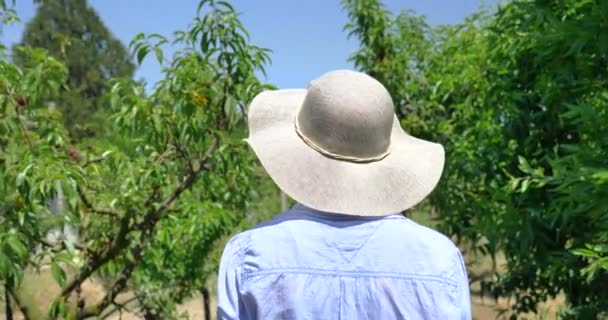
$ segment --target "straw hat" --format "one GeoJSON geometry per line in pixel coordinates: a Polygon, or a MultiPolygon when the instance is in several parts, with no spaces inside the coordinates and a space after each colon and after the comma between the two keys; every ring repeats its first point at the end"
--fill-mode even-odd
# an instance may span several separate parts
{"type": "Polygon", "coordinates": [[[346,70],[339,70],[326,73],[310,83],[307,89],[291,89],[263,92],[256,96],[250,105],[248,122],[250,131],[248,142],[275,183],[287,194],[301,204],[321,211],[362,216],[382,216],[401,212],[413,206],[425,198],[435,187],[441,175],[444,163],[444,151],[442,145],[415,138],[405,133],[394,113],[394,106],[391,96],[383,85],[364,73],[346,70]]]}

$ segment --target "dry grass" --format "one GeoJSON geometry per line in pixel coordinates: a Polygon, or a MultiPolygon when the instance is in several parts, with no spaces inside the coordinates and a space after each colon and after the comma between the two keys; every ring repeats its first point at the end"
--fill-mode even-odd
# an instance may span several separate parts
{"type": "MultiPolygon", "coordinates": [[[[482,294],[480,284],[481,280],[488,280],[492,273],[493,265],[491,258],[487,256],[475,256],[471,254],[466,254],[465,258],[470,279],[474,281],[471,284],[471,296],[473,313],[474,319],[484,320],[487,319],[500,319],[498,320],[508,319],[511,314],[510,310],[515,301],[509,298],[499,298],[497,302],[493,297],[482,294]]],[[[522,314],[518,315],[518,319],[541,319],[545,320],[552,319],[557,319],[556,314],[559,308],[564,305],[564,298],[560,296],[556,299],[548,301],[540,305],[538,314],[522,314]]],[[[496,258],[496,270],[499,272],[504,269],[505,260],[503,256],[499,255],[496,258]]]]}
{"type": "MultiPolygon", "coordinates": [[[[53,298],[59,294],[60,288],[53,278],[48,268],[43,268],[39,273],[32,271],[28,272],[19,290],[19,294],[22,301],[27,305],[33,307],[36,314],[41,315],[46,314],[53,298]]],[[[178,306],[178,312],[187,315],[188,319],[204,319],[204,312],[202,296],[198,295],[178,306]]],[[[95,303],[102,299],[105,293],[103,286],[99,283],[94,281],[86,281],[82,286],[82,295],[86,302],[95,303]]],[[[136,313],[137,307],[136,303],[131,303],[126,306],[133,312],[124,311],[121,313],[115,312],[105,319],[112,320],[132,320],[143,319],[140,315],[136,313]]],[[[24,317],[18,309],[18,307],[13,302],[14,320],[24,320],[24,317]]],[[[131,296],[130,292],[119,296],[118,301],[127,301],[131,296]]],[[[4,300],[0,312],[0,320],[6,320],[4,300]]],[[[215,310],[217,305],[214,295],[211,300],[211,311],[215,310]]],[[[210,318],[215,319],[215,315],[213,311],[210,318]]]]}

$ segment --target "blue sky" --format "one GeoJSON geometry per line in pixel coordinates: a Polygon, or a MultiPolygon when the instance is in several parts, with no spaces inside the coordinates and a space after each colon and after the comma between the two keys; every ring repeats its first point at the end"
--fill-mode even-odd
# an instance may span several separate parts
{"type": "MultiPolygon", "coordinates": [[[[339,0],[234,0],[230,1],[241,14],[241,20],[250,33],[252,43],[273,50],[272,65],[268,67],[268,76],[267,81],[282,88],[293,88],[304,87],[312,79],[329,70],[353,67],[347,60],[349,54],[358,48],[356,40],[348,40],[342,29],[346,21],[346,15],[341,9],[339,0]]],[[[112,0],[89,0],[90,5],[95,8],[108,28],[126,44],[139,32],[150,33],[158,33],[169,36],[173,31],[185,29],[196,13],[198,0],[112,0]]],[[[466,16],[478,9],[482,0],[384,0],[385,4],[390,11],[397,12],[403,9],[411,9],[426,16],[430,24],[452,24],[462,22],[466,16]]],[[[32,0],[17,0],[17,12],[23,22],[19,24],[4,28],[0,38],[0,42],[10,45],[20,40],[24,24],[36,13],[32,0]]],[[[148,59],[137,69],[136,79],[144,78],[151,85],[162,77],[160,69],[153,59],[148,59]]]]}

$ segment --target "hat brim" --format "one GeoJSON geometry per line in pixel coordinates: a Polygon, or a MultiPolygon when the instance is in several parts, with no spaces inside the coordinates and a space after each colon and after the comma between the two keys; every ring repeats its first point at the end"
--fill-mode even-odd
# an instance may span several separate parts
{"type": "Polygon", "coordinates": [[[424,199],[436,186],[440,178],[444,164],[444,150],[441,145],[416,138],[405,133],[395,117],[391,139],[391,153],[380,161],[361,163],[357,163],[330,158],[311,148],[298,136],[294,126],[294,119],[307,93],[306,89],[287,89],[289,90],[265,91],[255,97],[249,108],[249,122],[250,134],[247,140],[273,181],[288,195],[305,206],[327,212],[365,216],[382,216],[401,212],[412,207],[424,199]]]}

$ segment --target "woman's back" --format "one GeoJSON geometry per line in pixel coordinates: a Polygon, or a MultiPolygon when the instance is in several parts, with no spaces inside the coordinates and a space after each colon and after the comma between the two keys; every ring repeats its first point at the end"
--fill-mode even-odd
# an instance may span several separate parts
{"type": "Polygon", "coordinates": [[[222,261],[218,286],[219,319],[470,319],[470,307],[467,278],[459,251],[449,239],[400,215],[391,215],[383,217],[358,217],[325,213],[297,204],[294,208],[266,223],[236,236],[226,247],[222,261]]]}
{"type": "Polygon", "coordinates": [[[221,262],[218,283],[218,318],[226,319],[470,319],[470,305],[466,273],[460,253],[450,240],[395,213],[405,211],[423,200],[436,186],[441,176],[445,159],[443,146],[414,137],[405,132],[394,112],[395,105],[390,94],[383,84],[366,74],[349,70],[335,70],[326,73],[309,83],[306,89],[291,89],[263,91],[252,100],[248,110],[249,144],[268,174],[283,192],[306,207],[300,205],[265,224],[238,235],[226,246],[221,262]]]}

